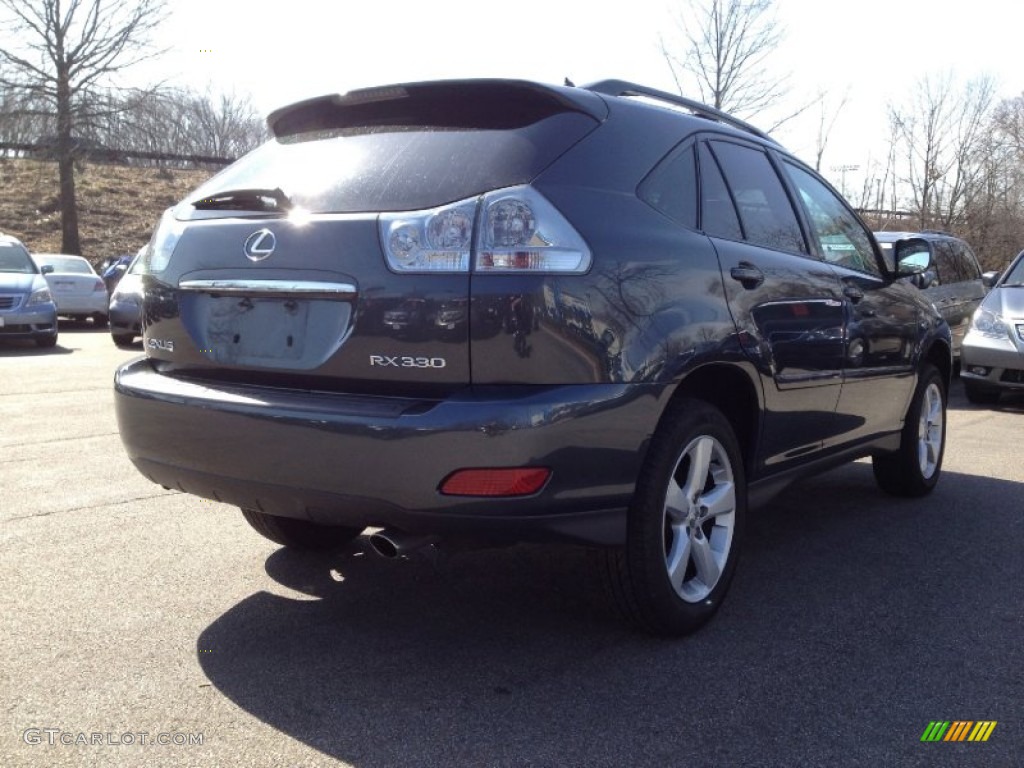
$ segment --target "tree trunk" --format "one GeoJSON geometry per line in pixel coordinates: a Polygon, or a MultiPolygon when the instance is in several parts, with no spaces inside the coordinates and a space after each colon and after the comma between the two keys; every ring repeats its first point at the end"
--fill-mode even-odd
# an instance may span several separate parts
{"type": "Polygon", "coordinates": [[[59,184],[62,227],[62,253],[81,256],[74,172],[71,89],[68,74],[64,67],[58,66],[57,115],[59,184]]]}

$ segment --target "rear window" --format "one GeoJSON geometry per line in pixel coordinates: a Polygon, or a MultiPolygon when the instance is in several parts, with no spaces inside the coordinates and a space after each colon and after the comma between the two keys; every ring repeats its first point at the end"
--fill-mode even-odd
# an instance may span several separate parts
{"type": "MultiPolygon", "coordinates": [[[[596,120],[579,112],[561,112],[541,117],[528,124],[509,127],[460,127],[429,125],[383,125],[328,128],[273,139],[208,181],[187,199],[188,203],[238,189],[280,189],[294,205],[313,213],[347,213],[401,211],[430,208],[500,188],[527,183],[597,125],[596,120]]],[[[175,212],[179,218],[191,216],[191,205],[183,205],[175,212]]],[[[222,211],[213,215],[239,215],[222,211]]],[[[203,219],[212,213],[204,210],[203,219]]]]}
{"type": "Polygon", "coordinates": [[[70,274],[92,274],[93,272],[89,264],[85,261],[74,258],[46,255],[37,255],[36,259],[42,265],[49,265],[53,266],[55,272],[70,274]]]}

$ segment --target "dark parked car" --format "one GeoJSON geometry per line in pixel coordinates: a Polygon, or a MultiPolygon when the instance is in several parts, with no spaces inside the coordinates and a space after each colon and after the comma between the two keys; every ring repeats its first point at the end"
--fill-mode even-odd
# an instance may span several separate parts
{"type": "Polygon", "coordinates": [[[975,311],[986,294],[987,288],[976,257],[966,242],[947,233],[932,231],[916,232],[874,232],[887,260],[891,263],[895,243],[911,240],[917,241],[915,249],[919,255],[913,260],[925,270],[910,278],[910,282],[920,288],[948,322],[952,333],[954,359],[960,359],[961,346],[975,311]]]}
{"type": "Polygon", "coordinates": [[[112,341],[119,347],[130,347],[136,337],[141,336],[141,319],[142,285],[139,269],[139,261],[146,248],[142,248],[119,277],[109,300],[109,324],[112,341]]]}
{"type": "Polygon", "coordinates": [[[1024,252],[1021,252],[1001,275],[996,278],[994,286],[975,313],[964,343],[961,375],[968,399],[975,403],[995,403],[1002,392],[1024,393],[1024,252]]]}
{"type": "Polygon", "coordinates": [[[101,277],[106,287],[108,294],[112,295],[121,278],[125,275],[131,262],[134,257],[129,254],[107,259],[103,262],[97,270],[101,277]]]}
{"type": "Polygon", "coordinates": [[[145,357],[118,369],[115,398],[122,439],[135,466],[155,483],[238,505],[253,528],[275,542],[301,550],[342,547],[369,526],[383,528],[369,540],[382,555],[396,556],[433,543],[467,545],[539,540],[583,543],[603,549],[601,570],[626,616],[648,631],[670,635],[692,631],[716,611],[732,579],[748,509],[793,480],[868,455],[880,486],[895,495],[926,495],[939,479],[945,441],[946,392],[952,366],[949,328],[923,294],[900,280],[921,269],[887,269],[871,232],[828,184],[761,131],[705,105],[617,80],[580,88],[485,80],[400,85],[314,99],[280,109],[267,119],[275,138],[202,186],[164,217],[142,262],[145,357]],[[469,323],[446,322],[447,336],[382,332],[380,318],[414,300],[425,310],[469,302],[469,323]],[[495,312],[489,324],[506,332],[475,334],[470,326],[495,312]]]}

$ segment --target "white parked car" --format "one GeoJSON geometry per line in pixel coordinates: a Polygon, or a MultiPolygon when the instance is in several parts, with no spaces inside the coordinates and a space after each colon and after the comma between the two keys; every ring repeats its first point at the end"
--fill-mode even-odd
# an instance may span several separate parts
{"type": "Polygon", "coordinates": [[[60,254],[44,254],[33,254],[33,258],[39,266],[44,275],[57,306],[58,315],[80,320],[84,320],[91,317],[97,326],[106,326],[108,315],[108,294],[105,285],[87,260],[79,256],[60,254]]]}

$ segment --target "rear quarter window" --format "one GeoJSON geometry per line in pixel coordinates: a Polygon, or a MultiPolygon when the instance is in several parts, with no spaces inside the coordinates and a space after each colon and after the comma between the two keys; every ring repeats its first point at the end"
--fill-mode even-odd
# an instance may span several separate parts
{"type": "Polygon", "coordinates": [[[671,153],[660,163],[655,168],[641,184],[638,190],[639,196],[650,205],[671,219],[684,226],[691,228],[697,228],[697,178],[693,144],[690,144],[671,153]]]}

